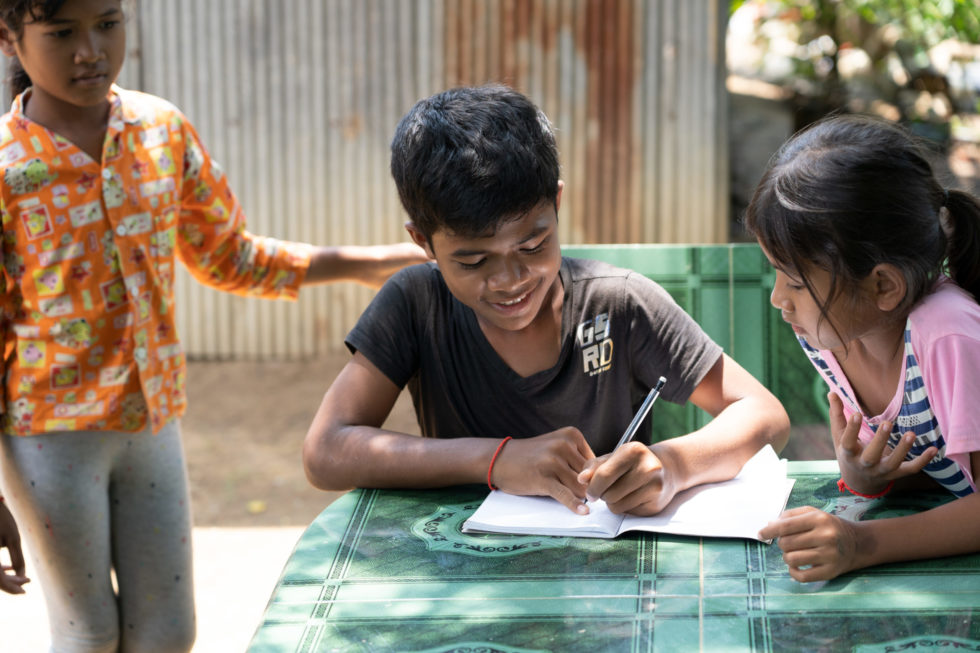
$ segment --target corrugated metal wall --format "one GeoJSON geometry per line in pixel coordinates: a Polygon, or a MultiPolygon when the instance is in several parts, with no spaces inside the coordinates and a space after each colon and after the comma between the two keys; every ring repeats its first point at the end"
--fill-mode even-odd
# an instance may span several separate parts
{"type": "MultiPolygon", "coordinates": [[[[560,225],[562,239],[568,243],[655,242],[719,243],[728,240],[726,107],[723,85],[725,0],[167,0],[136,0],[130,31],[130,55],[120,83],[171,99],[191,118],[214,157],[224,165],[255,233],[325,244],[382,243],[404,240],[404,215],[388,173],[388,141],[399,118],[417,99],[451,86],[500,80],[528,94],[555,122],[566,184],[560,225]]],[[[179,277],[180,331],[189,355],[197,357],[302,357],[341,349],[344,335],[372,295],[353,283],[304,290],[297,304],[236,298],[201,287],[185,273],[179,277]]]]}

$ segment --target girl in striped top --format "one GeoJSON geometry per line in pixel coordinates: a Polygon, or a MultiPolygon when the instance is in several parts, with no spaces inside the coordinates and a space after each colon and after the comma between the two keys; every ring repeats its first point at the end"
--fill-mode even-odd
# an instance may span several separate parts
{"type": "Polygon", "coordinates": [[[839,116],[823,120],[793,137],[775,154],[748,207],[745,221],[777,272],[771,299],[830,389],[830,426],[841,474],[840,490],[873,499],[900,488],[942,487],[956,499],[918,514],[856,523],[808,506],[787,511],[759,535],[778,539],[792,577],[802,582],[825,580],[856,569],[889,562],[961,554],[980,550],[980,502],[975,479],[980,470],[980,415],[973,404],[980,398],[980,257],[980,200],[963,191],[942,188],[916,139],[899,126],[869,117],[839,116]]]}

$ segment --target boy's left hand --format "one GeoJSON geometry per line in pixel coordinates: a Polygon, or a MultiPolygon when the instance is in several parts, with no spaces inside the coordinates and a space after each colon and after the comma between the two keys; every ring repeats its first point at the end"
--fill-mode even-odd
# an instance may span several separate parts
{"type": "Polygon", "coordinates": [[[573,427],[564,427],[554,431],[533,437],[511,440],[501,452],[492,469],[494,485],[511,494],[537,496],[551,496],[574,512],[587,515],[588,509],[583,502],[585,487],[578,482],[578,472],[595,457],[581,431],[573,427]]]}
{"type": "Polygon", "coordinates": [[[627,513],[643,516],[659,513],[673,498],[678,491],[673,476],[660,458],[648,447],[638,442],[629,442],[611,453],[590,461],[579,475],[578,479],[583,485],[587,484],[586,494],[590,498],[602,498],[611,511],[618,514],[627,513]]]}
{"type": "Polygon", "coordinates": [[[759,533],[759,538],[767,540],[777,538],[791,577],[800,582],[810,582],[830,579],[856,568],[857,536],[855,523],[847,521],[811,506],[804,506],[783,512],[777,520],[769,523],[759,533]]]}

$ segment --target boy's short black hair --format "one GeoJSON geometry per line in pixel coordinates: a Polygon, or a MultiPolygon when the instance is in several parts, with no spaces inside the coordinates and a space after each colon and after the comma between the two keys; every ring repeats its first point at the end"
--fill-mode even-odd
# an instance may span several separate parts
{"type": "Polygon", "coordinates": [[[477,237],[493,234],[501,221],[520,217],[545,200],[556,201],[559,179],[558,153],[550,121],[527,97],[502,84],[450,89],[419,101],[398,123],[391,145],[391,169],[402,203],[415,225],[427,238],[440,229],[461,237],[477,237]]]}

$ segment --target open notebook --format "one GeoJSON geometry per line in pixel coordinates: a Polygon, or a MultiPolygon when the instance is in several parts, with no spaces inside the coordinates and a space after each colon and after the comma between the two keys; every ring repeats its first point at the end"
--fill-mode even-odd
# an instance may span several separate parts
{"type": "Polygon", "coordinates": [[[492,492],[462,527],[463,532],[485,532],[603,538],[613,538],[626,531],[644,531],[697,536],[757,539],[759,530],[783,511],[794,483],[786,474],[786,461],[778,458],[771,446],[767,445],[746,463],[736,477],[728,481],[703,485],[679,493],[661,513],[647,517],[613,514],[601,500],[589,502],[590,515],[578,515],[550,497],[516,496],[497,490],[492,492]]]}

